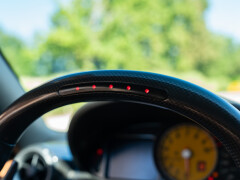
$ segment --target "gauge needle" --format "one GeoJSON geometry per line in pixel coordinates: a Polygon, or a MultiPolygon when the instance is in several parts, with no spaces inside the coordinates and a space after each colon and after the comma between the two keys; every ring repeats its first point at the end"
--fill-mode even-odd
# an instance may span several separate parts
{"type": "Polygon", "coordinates": [[[184,150],[183,148],[181,155],[184,160],[184,164],[185,174],[186,180],[188,180],[190,175],[190,159],[192,155],[192,153],[190,149],[186,148],[184,150]]]}

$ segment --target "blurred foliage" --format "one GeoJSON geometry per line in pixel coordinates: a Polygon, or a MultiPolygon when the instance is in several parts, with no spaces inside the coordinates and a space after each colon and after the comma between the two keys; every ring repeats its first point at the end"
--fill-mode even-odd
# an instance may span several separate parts
{"type": "Polygon", "coordinates": [[[35,44],[31,47],[27,46],[20,40],[2,32],[0,34],[0,46],[3,48],[4,52],[18,74],[36,76],[69,71],[75,71],[99,69],[127,69],[151,71],[160,73],[173,72],[177,75],[183,73],[194,72],[208,78],[225,84],[221,86],[226,87],[226,83],[240,78],[240,45],[234,43],[231,39],[218,35],[214,34],[207,29],[204,20],[204,13],[208,5],[207,0],[120,0],[74,0],[66,4],[58,4],[58,8],[51,18],[52,26],[49,33],[36,38],[35,44]]]}
{"type": "Polygon", "coordinates": [[[21,40],[13,36],[8,34],[2,30],[0,30],[0,45],[1,49],[6,57],[9,61],[9,62],[14,68],[17,73],[20,74],[26,75],[27,74],[34,74],[34,65],[32,59],[31,52],[21,40]]]}

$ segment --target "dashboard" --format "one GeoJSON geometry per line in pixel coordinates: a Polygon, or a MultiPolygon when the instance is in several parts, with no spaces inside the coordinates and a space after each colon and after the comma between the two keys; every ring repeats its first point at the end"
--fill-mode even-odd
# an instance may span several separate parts
{"type": "Polygon", "coordinates": [[[240,173],[235,166],[233,161],[225,149],[219,141],[208,132],[192,121],[167,109],[155,107],[144,104],[138,104],[126,102],[110,102],[108,103],[101,103],[88,106],[76,113],[72,120],[69,130],[69,142],[74,158],[78,161],[79,167],[100,177],[111,179],[133,180],[137,179],[142,180],[231,180],[240,179],[240,173]],[[98,124],[97,118],[101,119],[101,123],[98,124]]]}
{"type": "MultiPolygon", "coordinates": [[[[43,164],[47,165],[47,175],[45,179],[80,179],[86,175],[85,172],[90,173],[98,177],[108,179],[135,180],[235,180],[240,179],[240,173],[235,166],[233,161],[221,143],[212,135],[194,122],[187,118],[167,109],[147,105],[128,102],[95,102],[89,103],[76,112],[70,124],[67,141],[50,143],[38,144],[33,147],[24,150],[17,155],[15,159],[20,163],[24,161],[28,163],[27,157],[34,157],[29,155],[33,152],[38,155],[43,164]]],[[[21,173],[29,173],[29,171],[20,166],[21,173]]]]}
{"type": "MultiPolygon", "coordinates": [[[[181,146],[179,140],[173,138],[172,143],[166,136],[167,133],[171,138],[177,134],[171,134],[174,130],[189,127],[189,133],[195,136],[195,129],[199,130],[198,126],[191,124],[181,123],[168,129],[159,136],[156,136],[152,134],[141,134],[129,136],[118,136],[111,141],[103,148],[105,153],[103,156],[98,169],[91,171],[101,176],[104,173],[106,178],[113,179],[130,179],[149,180],[153,179],[170,180],[176,179],[177,180],[187,180],[185,179],[193,180],[197,179],[201,180],[205,179],[209,180],[220,179],[226,180],[231,179],[239,179],[239,173],[235,167],[233,162],[225,150],[219,142],[213,138],[206,135],[204,130],[204,135],[200,134],[202,130],[198,131],[200,140],[201,136],[209,138],[206,143],[206,147],[203,147],[197,140],[191,144],[189,142],[186,138],[186,143],[181,146]],[[188,149],[191,152],[188,161],[184,159],[184,154],[188,149]],[[166,142],[169,147],[166,149],[166,142]]],[[[189,139],[195,139],[194,137],[189,139]]]]}

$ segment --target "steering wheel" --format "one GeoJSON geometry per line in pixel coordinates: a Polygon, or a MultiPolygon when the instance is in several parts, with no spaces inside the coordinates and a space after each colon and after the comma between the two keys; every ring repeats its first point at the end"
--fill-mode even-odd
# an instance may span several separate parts
{"type": "Polygon", "coordinates": [[[110,70],[106,71],[95,71],[73,74],[61,77],[47,83],[25,94],[16,101],[0,115],[0,166],[2,167],[8,159],[12,150],[27,127],[35,120],[47,112],[53,109],[69,104],[86,101],[97,101],[112,100],[127,101],[145,103],[151,105],[164,107],[172,110],[187,117],[209,131],[213,135],[223,144],[233,159],[237,167],[240,167],[240,112],[229,103],[216,95],[198,86],[176,78],[158,74],[143,72],[119,70],[110,70]]]}

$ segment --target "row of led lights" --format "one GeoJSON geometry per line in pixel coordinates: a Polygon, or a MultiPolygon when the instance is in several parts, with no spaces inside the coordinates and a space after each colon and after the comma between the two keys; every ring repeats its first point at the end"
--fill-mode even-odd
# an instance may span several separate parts
{"type": "MultiPolygon", "coordinates": [[[[126,90],[130,91],[132,89],[131,86],[127,86],[126,89],[126,90]]],[[[145,89],[145,93],[147,94],[151,91],[149,89],[145,89]]],[[[111,83],[109,86],[109,89],[113,89],[114,87],[111,83]]],[[[92,89],[96,89],[98,87],[96,85],[92,85],[92,89]]],[[[80,87],[76,87],[77,92],[79,89],[80,91],[80,87]]]]}

